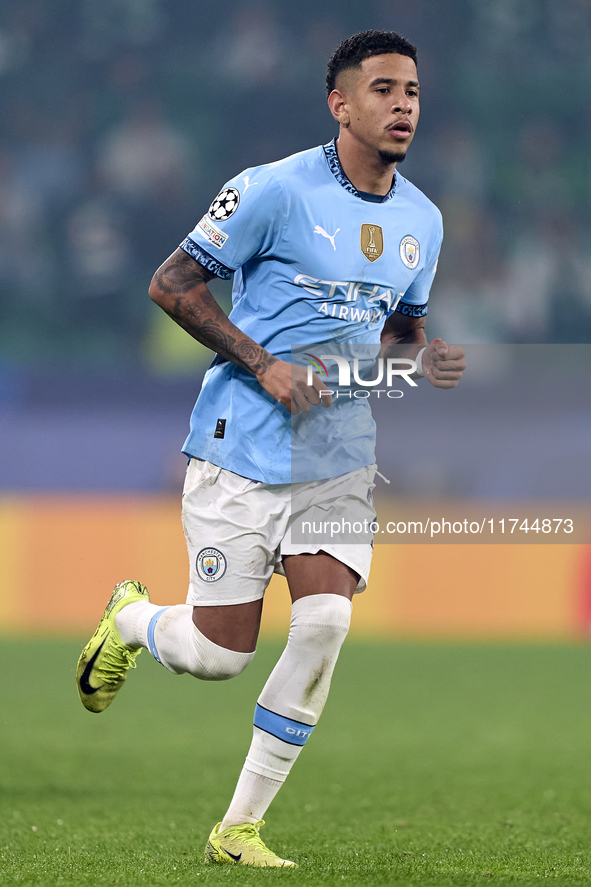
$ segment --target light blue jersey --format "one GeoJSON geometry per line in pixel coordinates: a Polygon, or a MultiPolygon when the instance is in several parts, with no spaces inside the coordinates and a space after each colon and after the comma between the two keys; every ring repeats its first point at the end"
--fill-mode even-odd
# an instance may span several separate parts
{"type": "MultiPolygon", "coordinates": [[[[439,211],[418,189],[396,172],[392,190],[378,203],[359,193],[346,177],[333,142],[271,164],[247,170],[227,183],[181,248],[217,276],[228,279],[234,272],[232,323],[278,358],[293,362],[292,346],[328,343],[341,346],[378,345],[385,320],[394,311],[415,317],[425,315],[442,239],[442,223],[439,211]]],[[[276,484],[338,476],[374,462],[375,429],[368,403],[339,400],[330,408],[311,407],[326,414],[318,418],[327,440],[315,440],[310,458],[298,459],[298,469],[292,461],[292,444],[303,439],[300,416],[293,421],[286,408],[275,401],[249,373],[218,356],[205,375],[202,389],[191,417],[191,430],[182,450],[251,479],[276,484]]]]}

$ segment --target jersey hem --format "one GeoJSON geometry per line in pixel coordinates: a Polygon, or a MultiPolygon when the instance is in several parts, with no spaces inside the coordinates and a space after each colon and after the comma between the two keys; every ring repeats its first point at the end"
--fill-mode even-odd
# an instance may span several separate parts
{"type": "Polygon", "coordinates": [[[259,472],[259,476],[256,476],[252,473],[246,473],[226,464],[221,464],[221,460],[216,460],[213,456],[194,453],[183,447],[182,453],[190,459],[193,458],[208,462],[247,480],[271,486],[276,486],[295,485],[299,483],[309,483],[317,481],[328,480],[345,475],[363,468],[375,464],[375,457],[370,461],[364,461],[360,464],[353,465],[335,475],[326,475],[301,478],[296,481],[289,479],[270,481],[259,472]]]}

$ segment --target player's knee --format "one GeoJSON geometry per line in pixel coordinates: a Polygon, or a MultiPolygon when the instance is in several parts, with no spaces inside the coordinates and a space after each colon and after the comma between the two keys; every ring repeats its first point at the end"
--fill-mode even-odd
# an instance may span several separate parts
{"type": "Polygon", "coordinates": [[[204,636],[194,625],[191,638],[192,654],[192,667],[188,671],[194,676],[202,680],[215,681],[229,680],[243,672],[253,659],[256,651],[244,653],[236,651],[217,645],[204,636]]]}
{"type": "Polygon", "coordinates": [[[348,632],[348,628],[340,624],[330,623],[326,623],[322,625],[309,625],[301,626],[298,631],[290,633],[290,639],[303,643],[308,650],[329,650],[334,649],[338,650],[344,641],[348,632]]]}
{"type": "Polygon", "coordinates": [[[215,681],[223,681],[231,679],[242,673],[250,663],[254,657],[255,651],[248,653],[239,653],[219,646],[215,656],[208,660],[207,667],[208,674],[205,679],[215,681]]]}
{"type": "Polygon", "coordinates": [[[327,650],[332,648],[339,649],[348,633],[351,617],[352,605],[348,598],[341,595],[331,594],[305,596],[295,601],[292,608],[292,617],[290,629],[290,640],[303,642],[309,648],[315,648],[327,650]]]}

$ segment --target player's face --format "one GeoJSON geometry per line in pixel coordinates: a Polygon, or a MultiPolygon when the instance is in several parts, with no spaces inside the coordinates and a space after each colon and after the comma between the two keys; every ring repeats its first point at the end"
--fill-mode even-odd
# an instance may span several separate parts
{"type": "Polygon", "coordinates": [[[345,81],[346,105],[349,119],[348,126],[349,134],[369,149],[378,151],[384,161],[391,162],[403,160],[416,131],[419,115],[419,86],[416,64],[411,58],[398,54],[386,54],[368,58],[362,62],[361,71],[353,71],[349,82],[345,81]]]}

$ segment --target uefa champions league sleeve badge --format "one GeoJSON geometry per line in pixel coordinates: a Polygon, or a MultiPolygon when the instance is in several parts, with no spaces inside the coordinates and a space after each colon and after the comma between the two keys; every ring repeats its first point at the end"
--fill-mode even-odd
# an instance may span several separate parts
{"type": "Polygon", "coordinates": [[[240,193],[235,187],[227,187],[220,192],[210,205],[208,212],[209,217],[214,221],[224,221],[230,218],[238,208],[240,201],[240,193]]]}
{"type": "Polygon", "coordinates": [[[220,550],[213,548],[205,548],[200,551],[196,559],[196,568],[199,578],[206,582],[213,582],[222,578],[226,571],[227,567],[227,562],[225,557],[220,550]]]}

